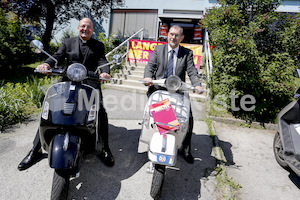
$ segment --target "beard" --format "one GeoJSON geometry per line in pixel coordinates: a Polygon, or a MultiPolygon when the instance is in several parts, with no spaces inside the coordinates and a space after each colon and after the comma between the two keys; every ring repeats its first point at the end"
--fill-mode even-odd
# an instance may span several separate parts
{"type": "Polygon", "coordinates": [[[169,42],[169,45],[172,47],[176,48],[178,45],[178,44],[173,42],[169,42]]]}
{"type": "Polygon", "coordinates": [[[175,48],[180,44],[178,43],[177,42],[177,41],[173,39],[170,39],[169,42],[168,42],[171,47],[175,48]]]}

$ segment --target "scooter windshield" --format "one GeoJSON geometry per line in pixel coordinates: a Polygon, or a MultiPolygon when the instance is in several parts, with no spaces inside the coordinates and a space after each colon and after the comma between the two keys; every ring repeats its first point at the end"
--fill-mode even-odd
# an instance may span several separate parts
{"type": "Polygon", "coordinates": [[[48,89],[43,105],[42,113],[42,117],[45,121],[49,119],[52,123],[57,124],[84,124],[87,119],[89,112],[93,109],[94,111],[98,104],[98,99],[99,95],[97,90],[87,85],[83,84],[74,85],[69,82],[61,82],[53,85],[48,89]]]}

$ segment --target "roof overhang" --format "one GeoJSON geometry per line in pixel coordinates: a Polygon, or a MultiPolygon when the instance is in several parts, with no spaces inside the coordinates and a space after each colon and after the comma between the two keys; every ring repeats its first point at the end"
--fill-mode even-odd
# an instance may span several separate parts
{"type": "Polygon", "coordinates": [[[169,19],[173,19],[173,21],[178,21],[182,19],[183,21],[188,20],[199,20],[203,18],[203,15],[187,14],[179,14],[169,13],[165,13],[163,14],[158,14],[158,16],[161,20],[166,19],[171,20],[169,19]]]}

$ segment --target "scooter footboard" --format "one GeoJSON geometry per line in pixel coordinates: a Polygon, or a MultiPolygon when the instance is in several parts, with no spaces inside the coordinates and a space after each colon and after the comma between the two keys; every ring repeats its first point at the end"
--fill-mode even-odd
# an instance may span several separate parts
{"type": "Polygon", "coordinates": [[[67,148],[64,148],[65,138],[65,134],[59,134],[55,136],[51,142],[49,152],[49,165],[51,168],[60,169],[72,169],[78,166],[79,159],[81,152],[80,154],[81,142],[81,138],[77,136],[71,135],[70,134],[67,148]]]}
{"type": "Polygon", "coordinates": [[[176,140],[175,136],[170,134],[162,135],[158,132],[154,133],[149,146],[148,157],[151,162],[156,163],[164,165],[174,166],[176,162],[177,152],[176,140]]]}
{"type": "Polygon", "coordinates": [[[292,124],[288,125],[289,131],[282,132],[283,137],[283,141],[285,149],[284,157],[286,161],[287,162],[291,165],[297,169],[298,172],[300,169],[300,124],[298,123],[296,124],[292,124]]]}

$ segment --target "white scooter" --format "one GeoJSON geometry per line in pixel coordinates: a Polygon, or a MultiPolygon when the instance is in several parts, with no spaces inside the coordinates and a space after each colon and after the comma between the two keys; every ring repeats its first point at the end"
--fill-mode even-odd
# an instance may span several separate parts
{"type": "MultiPolygon", "coordinates": [[[[273,145],[273,149],[275,158],[279,165],[286,169],[290,169],[296,173],[300,178],[300,108],[299,104],[300,102],[300,86],[295,92],[295,100],[291,102],[282,109],[278,115],[277,119],[278,123],[278,130],[274,138],[273,145]]],[[[296,78],[300,78],[300,69],[295,69],[293,74],[296,78]]]]}
{"type": "Polygon", "coordinates": [[[190,108],[189,91],[190,89],[195,90],[195,88],[181,81],[179,77],[175,76],[171,76],[166,79],[156,80],[151,81],[152,85],[158,85],[167,88],[167,90],[158,90],[151,95],[148,99],[148,101],[145,107],[141,133],[139,143],[138,152],[140,153],[148,151],[148,157],[151,162],[149,167],[147,168],[147,172],[153,174],[152,184],[150,194],[152,198],[157,199],[160,197],[161,192],[164,179],[166,166],[174,166],[176,163],[178,149],[182,148],[182,143],[185,137],[189,127],[190,108]],[[162,110],[167,111],[168,117],[164,113],[157,117],[157,114],[162,110]],[[176,117],[172,119],[166,119],[175,114],[176,117]]]}

